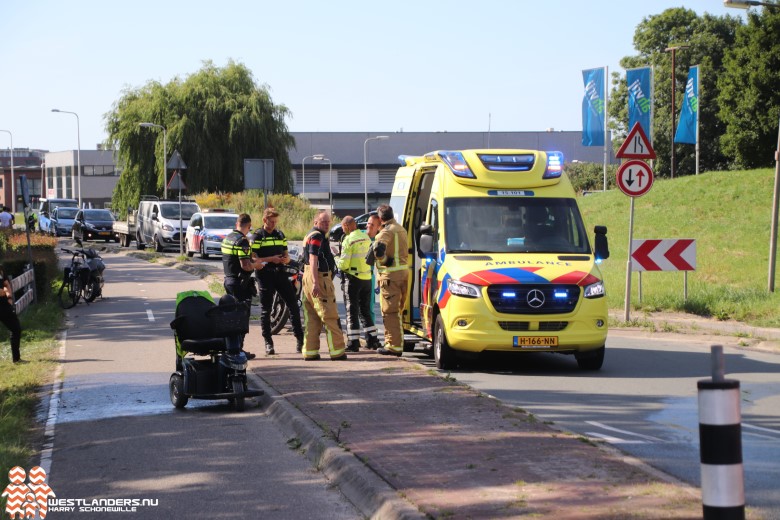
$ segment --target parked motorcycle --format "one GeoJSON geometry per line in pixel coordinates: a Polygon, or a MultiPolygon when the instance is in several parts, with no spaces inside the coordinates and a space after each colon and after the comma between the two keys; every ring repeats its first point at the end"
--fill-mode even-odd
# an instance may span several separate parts
{"type": "Polygon", "coordinates": [[[75,306],[82,297],[88,304],[101,296],[104,283],[103,271],[106,269],[101,257],[94,248],[69,249],[61,247],[62,251],[72,255],[70,264],[64,268],[63,282],[58,295],[58,299],[61,306],[66,309],[75,306]]]}
{"type": "MultiPolygon", "coordinates": [[[[290,261],[283,269],[295,290],[298,306],[300,311],[301,307],[303,265],[302,261],[303,249],[297,246],[290,246],[288,250],[290,261]]],[[[275,335],[282,331],[290,317],[290,311],[283,299],[276,292],[273,298],[270,317],[271,329],[271,333],[275,335]]],[[[260,294],[260,286],[259,281],[256,277],[253,282],[256,284],[257,294],[260,294]]]]}

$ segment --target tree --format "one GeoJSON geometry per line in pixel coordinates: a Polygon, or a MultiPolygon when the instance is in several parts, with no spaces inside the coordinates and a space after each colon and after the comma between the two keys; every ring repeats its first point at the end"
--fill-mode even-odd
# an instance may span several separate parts
{"type": "MultiPolygon", "coordinates": [[[[662,177],[670,176],[671,134],[671,92],[672,88],[671,53],[665,50],[671,46],[686,45],[690,46],[676,51],[675,91],[676,99],[675,118],[678,120],[689,66],[700,65],[700,91],[699,116],[700,166],[702,170],[722,168],[728,163],[720,148],[720,137],[725,131],[725,126],[718,115],[717,79],[723,69],[723,57],[725,50],[735,42],[737,28],[741,25],[740,18],[728,16],[718,17],[707,14],[699,17],[693,10],[682,8],[670,8],[657,15],[651,15],[638,24],[634,36],[634,46],[639,54],[622,58],[621,65],[624,69],[648,66],[653,66],[653,146],[657,155],[653,172],[662,177]]],[[[619,148],[628,131],[627,88],[624,74],[613,73],[610,107],[610,128],[616,133],[613,142],[619,148]]],[[[695,170],[695,149],[693,145],[676,144],[675,149],[676,174],[692,174],[695,170]]]]}
{"type": "Polygon", "coordinates": [[[207,61],[198,72],[182,80],[176,78],[166,85],[151,81],[138,89],[127,89],[105,117],[109,144],[118,151],[118,160],[123,170],[112,198],[112,205],[120,211],[137,205],[141,195],[151,194],[162,195],[163,189],[162,164],[163,134],[140,126],[139,122],[151,122],[167,128],[168,152],[178,149],[188,167],[184,176],[189,193],[205,191],[237,192],[243,190],[243,162],[245,158],[272,158],[275,164],[275,193],[287,193],[292,189],[291,167],[287,150],[295,144],[284,120],[290,113],[286,106],[273,104],[266,85],[257,85],[250,71],[244,65],[231,62],[222,69],[207,61]]]}
{"type": "Polygon", "coordinates": [[[736,42],[726,53],[723,72],[718,83],[719,89],[720,117],[728,127],[721,139],[721,146],[725,153],[733,158],[733,167],[750,168],[769,166],[774,160],[772,152],[776,147],[780,114],[780,91],[777,87],[780,83],[780,9],[765,8],[760,14],[748,11],[748,23],[738,29],[736,42]]]}

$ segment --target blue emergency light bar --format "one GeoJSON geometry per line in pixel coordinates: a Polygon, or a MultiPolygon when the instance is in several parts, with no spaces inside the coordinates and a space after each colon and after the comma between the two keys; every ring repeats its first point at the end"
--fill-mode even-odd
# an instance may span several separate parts
{"type": "Polygon", "coordinates": [[[543,176],[543,179],[551,179],[560,177],[563,171],[564,161],[564,157],[562,152],[550,151],[547,154],[547,165],[546,170],[543,176]]]}
{"type": "Polygon", "coordinates": [[[535,154],[514,154],[510,155],[488,154],[479,154],[478,156],[485,167],[491,171],[503,171],[507,172],[524,171],[528,171],[533,168],[535,161],[535,154]]]}

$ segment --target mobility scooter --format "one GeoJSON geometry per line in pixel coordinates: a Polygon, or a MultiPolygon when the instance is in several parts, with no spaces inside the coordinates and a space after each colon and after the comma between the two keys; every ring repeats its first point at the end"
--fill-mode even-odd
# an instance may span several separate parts
{"type": "Polygon", "coordinates": [[[247,358],[241,348],[244,335],[248,333],[250,312],[248,303],[238,301],[231,295],[222,296],[217,306],[208,291],[188,291],[178,293],[174,320],[169,324],[173,330],[176,344],[176,371],[170,376],[169,389],[171,402],[177,408],[185,407],[189,399],[227,399],[236,411],[244,411],[245,398],[263,395],[263,390],[248,389],[246,376],[247,358]]]}

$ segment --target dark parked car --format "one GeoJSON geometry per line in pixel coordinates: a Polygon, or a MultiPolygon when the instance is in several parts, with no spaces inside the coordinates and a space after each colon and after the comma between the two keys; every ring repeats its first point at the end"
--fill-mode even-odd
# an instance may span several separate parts
{"type": "MultiPolygon", "coordinates": [[[[343,237],[344,233],[340,223],[333,226],[332,227],[329,232],[329,239],[333,245],[339,244],[343,237]]],[[[368,217],[377,212],[371,210],[371,212],[355,217],[358,229],[365,231],[367,226],[368,217]]]]}
{"type": "Polygon", "coordinates": [[[51,213],[48,228],[50,234],[57,237],[62,236],[67,236],[70,234],[76,216],[78,212],[78,208],[72,207],[59,206],[51,213]]]}
{"type": "Polygon", "coordinates": [[[77,213],[72,229],[72,237],[74,240],[78,239],[83,241],[88,240],[104,240],[107,242],[111,240],[118,242],[120,237],[113,231],[114,215],[108,209],[84,209],[77,213]]]}

